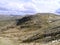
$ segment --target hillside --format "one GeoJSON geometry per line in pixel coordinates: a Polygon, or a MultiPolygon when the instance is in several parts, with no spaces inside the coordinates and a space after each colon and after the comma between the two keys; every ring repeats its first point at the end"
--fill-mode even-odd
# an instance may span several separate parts
{"type": "MultiPolygon", "coordinates": [[[[19,16],[16,16],[14,17],[15,19],[12,21],[12,18],[11,18],[11,21],[7,25],[4,26],[2,26],[3,28],[0,28],[0,37],[7,38],[13,41],[13,42],[16,43],[16,45],[21,43],[43,43],[44,44],[44,43],[47,43],[48,44],[48,43],[51,43],[52,41],[54,41],[54,40],[59,40],[60,39],[60,16],[59,15],[53,14],[52,13],[39,13],[34,15],[28,15],[29,16],[19,17],[19,16]],[[15,17],[17,17],[16,19],[15,17]],[[19,17],[19,18],[18,17],[19,17]]],[[[53,42],[52,45],[54,44],[53,42]]],[[[8,21],[7,21],[8,22],[8,21]]],[[[5,40],[5,39],[4,39],[5,40]]],[[[3,42],[2,42],[3,43],[3,42]]],[[[51,44],[50,45],[51,45],[51,44]]]]}

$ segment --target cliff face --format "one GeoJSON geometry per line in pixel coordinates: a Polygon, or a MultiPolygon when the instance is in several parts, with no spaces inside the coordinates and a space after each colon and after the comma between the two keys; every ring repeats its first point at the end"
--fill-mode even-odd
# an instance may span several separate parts
{"type": "Polygon", "coordinates": [[[19,18],[15,20],[14,19],[15,23],[10,24],[12,25],[8,24],[11,25],[6,27],[7,28],[1,29],[0,30],[1,30],[0,34],[1,32],[0,36],[2,37],[6,37],[13,40],[15,43],[15,41],[21,43],[21,42],[26,43],[30,42],[29,43],[33,42],[37,42],[42,43],[40,42],[47,43],[51,41],[60,39],[60,16],[58,15],[47,13],[43,13],[41,14],[37,14],[33,15],[25,16],[19,19],[19,18]]]}

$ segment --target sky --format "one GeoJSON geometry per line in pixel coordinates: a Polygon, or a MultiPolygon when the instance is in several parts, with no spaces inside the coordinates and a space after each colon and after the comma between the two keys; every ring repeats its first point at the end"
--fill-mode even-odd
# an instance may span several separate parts
{"type": "Polygon", "coordinates": [[[29,14],[42,13],[59,13],[60,11],[60,0],[0,0],[0,14],[9,14],[20,15],[29,14]]]}

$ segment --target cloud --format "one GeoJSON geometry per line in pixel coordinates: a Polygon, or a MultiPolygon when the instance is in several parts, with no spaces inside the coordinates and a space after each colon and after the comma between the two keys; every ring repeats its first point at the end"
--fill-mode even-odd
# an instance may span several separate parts
{"type": "Polygon", "coordinates": [[[54,13],[59,7],[60,9],[60,0],[2,0],[0,1],[0,5],[1,9],[0,7],[0,13],[4,13],[8,14],[6,13],[13,14],[26,14],[35,13],[48,12],[53,12],[54,13]]]}
{"type": "Polygon", "coordinates": [[[0,6],[0,10],[3,11],[8,11],[8,9],[1,7],[0,6]]]}
{"type": "Polygon", "coordinates": [[[55,11],[56,14],[60,14],[60,8],[55,11]]]}
{"type": "Polygon", "coordinates": [[[35,1],[37,0],[32,0],[32,1],[35,6],[37,10],[37,12],[54,12],[58,7],[59,9],[60,5],[59,2],[58,4],[59,0],[39,0],[35,1]]]}

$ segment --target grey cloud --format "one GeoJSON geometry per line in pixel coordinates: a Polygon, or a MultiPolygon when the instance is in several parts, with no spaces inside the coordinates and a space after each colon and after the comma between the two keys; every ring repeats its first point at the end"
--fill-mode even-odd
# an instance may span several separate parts
{"type": "Polygon", "coordinates": [[[56,10],[55,13],[60,14],[60,8],[56,10]]]}
{"type": "Polygon", "coordinates": [[[0,10],[3,11],[8,11],[8,9],[3,7],[0,7],[0,10]]]}

